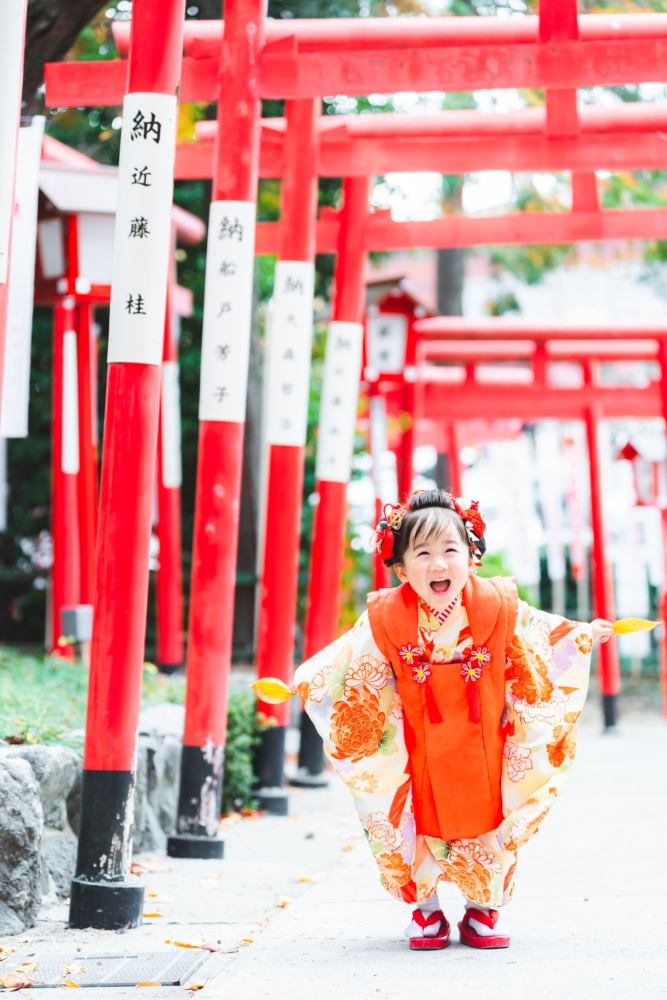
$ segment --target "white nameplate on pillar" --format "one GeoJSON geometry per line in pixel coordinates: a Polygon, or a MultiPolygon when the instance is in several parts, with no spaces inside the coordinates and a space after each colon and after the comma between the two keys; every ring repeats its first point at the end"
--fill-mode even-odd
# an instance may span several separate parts
{"type": "Polygon", "coordinates": [[[268,374],[267,444],[302,446],[306,440],[313,322],[314,265],[308,262],[292,261],[279,261],[276,265],[274,283],[273,309],[269,332],[268,374]]]}
{"type": "Polygon", "coordinates": [[[162,485],[167,488],[180,488],[182,481],[181,428],[179,373],[179,364],[175,361],[164,361],[162,371],[161,427],[162,439],[162,485]]]}
{"type": "Polygon", "coordinates": [[[24,27],[26,12],[26,0],[0,0],[0,10],[2,29],[0,36],[0,132],[2,144],[0,156],[0,283],[6,283],[8,279],[9,246],[14,204],[15,151],[19,123],[24,41],[24,27]]]}
{"type": "Polygon", "coordinates": [[[176,97],[162,94],[133,93],[125,95],[123,111],[110,314],[108,361],[161,365],[169,262],[175,149],[176,97]]]}
{"type": "Polygon", "coordinates": [[[79,441],[78,408],[77,341],[77,333],[72,330],[64,331],[63,340],[62,410],[62,452],[61,467],[63,473],[74,474],[79,473],[79,441]]]}
{"type": "Polygon", "coordinates": [[[379,313],[374,316],[369,316],[367,320],[367,347],[368,365],[382,373],[397,373],[403,370],[405,363],[405,350],[407,337],[408,317],[404,314],[379,313]]]}
{"type": "Polygon", "coordinates": [[[249,350],[252,316],[255,226],[255,203],[230,200],[211,203],[207,247],[200,387],[199,420],[245,422],[249,350]]]}
{"type": "Polygon", "coordinates": [[[31,345],[39,185],[39,170],[44,128],[44,118],[35,116],[30,127],[21,128],[19,132],[15,193],[16,213],[14,217],[11,239],[11,259],[8,298],[5,361],[0,421],[0,435],[9,438],[22,438],[28,435],[31,345]]]}
{"type": "Polygon", "coordinates": [[[362,324],[349,322],[333,321],[329,324],[327,340],[320,411],[316,469],[316,480],[348,482],[350,477],[351,461],[353,451],[359,388],[363,330],[362,324]]]}

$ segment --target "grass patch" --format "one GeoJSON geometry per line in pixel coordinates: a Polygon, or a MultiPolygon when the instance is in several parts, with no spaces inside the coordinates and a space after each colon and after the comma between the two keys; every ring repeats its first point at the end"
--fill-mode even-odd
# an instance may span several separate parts
{"type": "MultiPolygon", "coordinates": [[[[70,746],[80,753],[83,749],[88,681],[88,672],[82,665],[49,658],[25,655],[6,647],[0,650],[0,738],[18,743],[46,743],[70,746]]],[[[142,704],[150,704],[167,702],[184,703],[185,679],[161,675],[151,663],[144,666],[142,693],[142,704]]]]}

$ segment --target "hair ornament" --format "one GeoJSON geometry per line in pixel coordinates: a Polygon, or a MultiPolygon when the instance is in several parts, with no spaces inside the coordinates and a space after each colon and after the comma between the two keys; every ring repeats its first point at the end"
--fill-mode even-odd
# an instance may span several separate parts
{"type": "Polygon", "coordinates": [[[457,513],[465,525],[468,536],[475,565],[481,567],[481,554],[477,546],[477,541],[484,537],[486,529],[486,523],[479,509],[479,501],[475,500],[470,502],[469,506],[466,506],[466,501],[462,498],[457,499],[451,496],[457,513]]]}
{"type": "Polygon", "coordinates": [[[399,532],[405,515],[407,511],[402,505],[396,505],[387,503],[384,508],[383,515],[379,521],[372,539],[373,544],[382,560],[387,560],[393,558],[395,533],[399,532]]]}

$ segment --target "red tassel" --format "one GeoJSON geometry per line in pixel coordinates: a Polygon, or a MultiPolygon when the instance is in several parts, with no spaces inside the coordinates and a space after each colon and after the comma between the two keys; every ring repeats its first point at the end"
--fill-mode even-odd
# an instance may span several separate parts
{"type": "Polygon", "coordinates": [[[469,681],[465,683],[468,702],[468,721],[472,723],[481,723],[481,716],[479,696],[477,688],[477,683],[473,681],[469,681]]]}
{"type": "Polygon", "coordinates": [[[433,724],[442,723],[443,721],[436,702],[430,683],[427,681],[425,685],[425,698],[430,722],[433,724]]]}

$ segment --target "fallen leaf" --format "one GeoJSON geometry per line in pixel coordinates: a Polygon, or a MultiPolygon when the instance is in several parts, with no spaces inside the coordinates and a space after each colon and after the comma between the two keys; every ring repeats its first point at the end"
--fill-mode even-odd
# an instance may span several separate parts
{"type": "Polygon", "coordinates": [[[626,634],[651,630],[661,623],[660,621],[645,620],[637,618],[628,618],[615,621],[613,624],[613,629],[616,634],[626,634]]]}
{"type": "Polygon", "coordinates": [[[276,899],[276,903],[279,908],[285,908],[293,901],[286,896],[278,895],[276,899]]]}
{"type": "Polygon", "coordinates": [[[6,989],[19,989],[31,986],[35,980],[24,974],[17,972],[10,972],[0,977],[0,985],[6,989]]]}
{"type": "Polygon", "coordinates": [[[20,943],[27,944],[28,944],[32,943],[33,939],[32,937],[27,937],[20,939],[20,943]]]}
{"type": "Polygon", "coordinates": [[[212,953],[221,951],[220,946],[221,945],[208,942],[203,942],[200,946],[201,949],[212,953]]]}
{"type": "Polygon", "coordinates": [[[38,963],[32,962],[24,962],[20,968],[16,970],[17,972],[29,974],[35,971],[38,967],[38,963]]]}
{"type": "Polygon", "coordinates": [[[206,980],[193,982],[193,983],[186,986],[185,989],[191,991],[197,991],[202,989],[207,985],[208,979],[206,980]]]}
{"type": "Polygon", "coordinates": [[[313,883],[319,880],[317,876],[309,876],[301,874],[296,874],[295,877],[296,881],[302,883],[313,883]]]}
{"type": "Polygon", "coordinates": [[[347,844],[345,845],[344,845],[342,849],[345,851],[349,851],[353,850],[354,846],[355,845],[347,844]]]}
{"type": "Polygon", "coordinates": [[[168,902],[175,902],[175,897],[168,895],[164,895],[160,893],[156,892],[151,892],[147,894],[150,899],[154,899],[155,901],[167,903],[168,902]]]}
{"type": "Polygon", "coordinates": [[[136,984],[137,987],[149,987],[160,986],[162,985],[160,981],[143,981],[136,984]]]}
{"type": "Polygon", "coordinates": [[[61,973],[63,977],[74,975],[81,973],[86,972],[86,969],[76,964],[71,964],[63,963],[62,973],[61,973]]]}
{"type": "Polygon", "coordinates": [[[148,912],[144,912],[143,915],[144,918],[163,918],[164,915],[158,912],[150,911],[148,912]]]}
{"type": "Polygon", "coordinates": [[[222,878],[222,874],[220,873],[204,873],[201,878],[208,879],[213,879],[218,880],[222,878]]]}
{"type": "Polygon", "coordinates": [[[243,940],[246,944],[249,944],[254,943],[255,938],[251,937],[244,937],[243,940]]]}
{"type": "Polygon", "coordinates": [[[64,985],[69,988],[81,988],[79,984],[78,984],[74,981],[70,979],[65,979],[64,981],[64,985]]]}
{"type": "Polygon", "coordinates": [[[293,692],[288,685],[278,678],[266,677],[253,682],[250,686],[259,698],[259,699],[267,704],[279,704],[288,700],[293,696],[293,692]]]}
{"type": "Polygon", "coordinates": [[[197,949],[201,948],[201,944],[198,942],[194,942],[196,943],[186,941],[165,939],[165,943],[170,943],[176,946],[184,948],[188,948],[197,949]]]}
{"type": "Polygon", "coordinates": [[[162,873],[169,870],[167,867],[154,861],[149,861],[148,859],[144,862],[133,862],[130,867],[130,870],[132,874],[140,875],[148,873],[162,873]]]}

